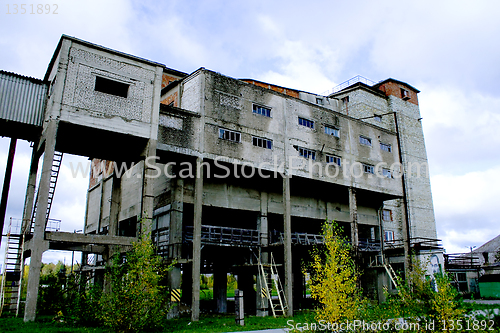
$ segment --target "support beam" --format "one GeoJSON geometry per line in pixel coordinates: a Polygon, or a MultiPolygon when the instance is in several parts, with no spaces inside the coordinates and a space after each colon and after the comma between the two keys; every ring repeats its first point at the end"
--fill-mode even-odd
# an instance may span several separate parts
{"type": "Polygon", "coordinates": [[[44,134],[45,140],[45,148],[43,160],[42,172],[39,184],[37,203],[37,211],[33,237],[31,241],[31,250],[30,269],[28,279],[26,302],[25,309],[24,321],[34,321],[36,316],[37,301],[37,297],[39,289],[39,282],[41,270],[41,264],[43,252],[48,249],[48,243],[44,239],[44,235],[46,224],[46,214],[48,206],[48,200],[53,161],[55,149],[58,122],[54,120],[49,120],[44,134]]]}
{"type": "Polygon", "coordinates": [[[39,160],[39,156],[35,148],[38,145],[36,141],[33,146],[32,153],[30,169],[26,191],[24,207],[23,211],[22,232],[24,234],[30,231],[33,211],[33,207],[35,198],[36,184],[39,160]]]}
{"type": "MultiPolygon", "coordinates": [[[[7,206],[8,197],[11,179],[13,165],[16,147],[17,139],[11,137],[9,151],[3,185],[2,194],[0,202],[0,233],[3,233],[4,224],[7,206]]],[[[0,243],[1,245],[1,238],[0,243]]]]}
{"type": "Polygon", "coordinates": [[[152,223],[154,207],[154,184],[156,179],[155,176],[158,172],[156,168],[156,153],[157,141],[151,138],[148,142],[145,152],[145,157],[143,173],[143,179],[142,208],[141,212],[142,218],[140,231],[142,235],[151,235],[152,229],[152,223]]]}
{"type": "Polygon", "coordinates": [[[292,267],[292,260],[291,237],[291,214],[290,191],[290,179],[288,175],[283,175],[283,202],[284,216],[283,214],[284,222],[284,272],[285,276],[284,283],[284,289],[285,295],[288,305],[286,316],[290,317],[293,316],[293,290],[292,267]]]}
{"type": "Polygon", "coordinates": [[[216,313],[227,313],[227,269],[225,264],[223,261],[225,257],[221,255],[217,260],[214,260],[214,283],[213,287],[214,299],[216,303],[216,313]]]}
{"type": "MultiPolygon", "coordinates": [[[[171,179],[172,188],[171,193],[170,226],[169,224],[169,258],[177,260],[181,258],[182,244],[183,209],[183,193],[184,181],[182,177],[171,179]]],[[[170,290],[181,289],[181,267],[178,263],[170,270],[168,274],[170,290]]],[[[169,318],[174,318],[179,316],[179,306],[175,304],[169,312],[169,318]]]]}
{"type": "Polygon", "coordinates": [[[201,260],[201,234],[203,198],[203,166],[202,168],[203,158],[198,157],[196,161],[196,172],[194,194],[194,210],[193,233],[193,248],[192,281],[192,303],[191,305],[192,309],[191,318],[192,321],[198,321],[200,312],[200,282],[201,260]]]}
{"type": "Polygon", "coordinates": [[[359,240],[358,221],[357,200],[356,193],[356,189],[352,187],[349,187],[349,208],[350,212],[351,232],[351,241],[354,257],[357,262],[358,257],[358,253],[359,249],[358,248],[359,240]]]}
{"type": "MultiPolygon", "coordinates": [[[[260,245],[262,249],[260,255],[260,259],[262,264],[269,264],[269,254],[266,249],[269,243],[268,210],[268,192],[261,192],[260,201],[261,206],[260,209],[260,214],[257,220],[257,229],[259,230],[260,238],[260,245]]],[[[262,282],[262,277],[259,269],[258,277],[256,280],[257,284],[256,303],[256,315],[260,317],[268,316],[268,302],[267,298],[263,297],[261,292],[262,288],[266,288],[262,282]]]]}

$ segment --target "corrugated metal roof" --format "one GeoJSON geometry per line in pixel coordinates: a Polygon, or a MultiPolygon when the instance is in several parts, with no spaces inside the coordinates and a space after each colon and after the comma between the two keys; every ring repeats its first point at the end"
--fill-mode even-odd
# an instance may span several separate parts
{"type": "Polygon", "coordinates": [[[35,126],[42,126],[48,86],[42,81],[34,78],[26,77],[18,74],[2,71],[0,71],[0,119],[12,121],[35,126]]]}

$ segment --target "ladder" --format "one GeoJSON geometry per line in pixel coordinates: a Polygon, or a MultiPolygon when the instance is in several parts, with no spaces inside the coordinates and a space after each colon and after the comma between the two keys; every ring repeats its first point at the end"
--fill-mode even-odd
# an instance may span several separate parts
{"type": "Polygon", "coordinates": [[[384,267],[389,276],[389,277],[396,288],[397,289],[399,289],[397,282],[396,274],[392,267],[388,262],[384,262],[384,267]]]}
{"type": "MultiPolygon", "coordinates": [[[[55,192],[57,182],[62,162],[63,153],[55,151],[53,160],[51,168],[51,173],[49,186],[48,197],[48,202],[46,214],[46,223],[48,222],[51,208],[55,192]]],[[[34,229],[37,211],[38,195],[37,193],[37,199],[34,206],[31,222],[30,232],[33,233],[34,229]]]]}
{"type": "Polygon", "coordinates": [[[23,254],[24,236],[20,231],[21,225],[20,219],[17,226],[15,223],[19,220],[10,218],[10,222],[7,235],[7,242],[3,267],[2,282],[0,292],[0,315],[4,312],[2,311],[13,313],[18,317],[21,297],[21,291],[24,262],[23,254]]]}
{"type": "Polygon", "coordinates": [[[261,289],[261,296],[267,299],[273,315],[275,318],[279,315],[285,315],[288,307],[283,287],[279,278],[276,265],[272,253],[271,254],[271,264],[263,264],[261,259],[261,255],[259,253],[259,274],[261,289]],[[273,299],[272,292],[277,291],[277,298],[273,299]]]}

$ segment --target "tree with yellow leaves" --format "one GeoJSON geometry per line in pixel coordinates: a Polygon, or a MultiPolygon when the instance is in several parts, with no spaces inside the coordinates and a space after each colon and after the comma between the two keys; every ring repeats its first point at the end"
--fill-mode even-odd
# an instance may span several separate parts
{"type": "Polygon", "coordinates": [[[316,313],[316,321],[324,320],[332,324],[337,323],[341,321],[357,319],[361,307],[364,302],[357,284],[359,276],[355,263],[351,256],[351,246],[341,235],[341,230],[339,226],[332,221],[331,223],[325,223],[323,227],[324,245],[320,248],[315,249],[312,254],[312,260],[310,266],[311,279],[310,284],[311,296],[321,304],[316,313]]]}

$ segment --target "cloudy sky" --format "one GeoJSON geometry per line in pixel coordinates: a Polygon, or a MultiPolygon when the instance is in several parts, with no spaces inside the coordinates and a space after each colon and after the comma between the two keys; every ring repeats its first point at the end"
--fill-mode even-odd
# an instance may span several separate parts
{"type": "MultiPolygon", "coordinates": [[[[469,246],[477,246],[500,234],[497,211],[500,189],[500,90],[494,86],[500,81],[500,22],[497,17],[500,10],[500,2],[494,1],[294,1],[236,1],[117,1],[69,1],[57,0],[57,7],[50,5],[49,14],[29,14],[31,7],[27,6],[27,14],[15,14],[14,1],[0,6],[0,69],[42,79],[61,34],[65,34],[165,64],[169,67],[189,73],[202,66],[235,78],[251,78],[311,92],[321,93],[358,74],[375,81],[393,78],[406,82],[421,90],[419,98],[430,168],[438,237],[442,239],[447,252],[465,252],[469,246]]],[[[62,230],[71,231],[83,228],[85,196],[88,179],[71,177],[68,162],[87,161],[80,157],[66,156],[51,216],[62,220],[62,230]]],[[[21,217],[30,157],[29,143],[19,140],[8,207],[7,217],[21,217]]],[[[9,142],[8,138],[0,138],[0,180],[3,180],[9,142]]],[[[62,256],[48,252],[43,261],[56,260],[62,256]]],[[[70,262],[71,254],[66,254],[66,262],[70,262]]]]}

